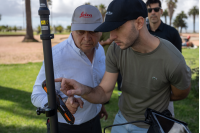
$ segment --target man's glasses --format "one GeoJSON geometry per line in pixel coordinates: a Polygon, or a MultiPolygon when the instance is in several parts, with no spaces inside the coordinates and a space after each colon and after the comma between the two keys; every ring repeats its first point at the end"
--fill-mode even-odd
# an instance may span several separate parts
{"type": "Polygon", "coordinates": [[[156,13],[157,12],[160,10],[160,7],[156,7],[158,8],[149,8],[147,9],[149,13],[151,13],[153,9],[156,13]]]}

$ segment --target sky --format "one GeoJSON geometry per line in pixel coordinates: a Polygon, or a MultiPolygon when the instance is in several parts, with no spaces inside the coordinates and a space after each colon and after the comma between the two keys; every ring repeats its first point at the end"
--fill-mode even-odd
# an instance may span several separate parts
{"type": "MultiPolygon", "coordinates": [[[[103,4],[107,7],[112,0],[52,0],[52,6],[49,7],[50,13],[50,24],[53,25],[61,25],[65,28],[69,25],[71,25],[71,19],[73,12],[75,8],[86,3],[86,2],[90,2],[92,6],[93,5],[98,5],[103,4]]],[[[0,12],[1,16],[0,25],[16,26],[20,26],[24,28],[26,27],[25,8],[25,4],[24,0],[0,0],[0,12]]],[[[183,11],[187,14],[192,7],[197,6],[199,9],[199,0],[178,0],[177,7],[174,12],[172,20],[173,19],[175,19],[176,15],[182,11],[183,11]]],[[[32,23],[33,30],[34,28],[35,30],[39,24],[40,26],[40,18],[38,14],[39,6],[39,0],[31,0],[32,23]]],[[[193,18],[189,16],[186,20],[186,22],[188,26],[187,32],[192,32],[193,30],[193,18]]],[[[199,17],[197,17],[195,23],[195,27],[196,31],[199,31],[199,17]]],[[[167,9],[166,0],[162,0],[162,9],[167,9]]],[[[164,17],[160,17],[163,21],[164,23],[164,17]]],[[[167,21],[168,25],[169,23],[169,18],[167,21]]],[[[183,28],[183,32],[185,31],[183,28]]]]}

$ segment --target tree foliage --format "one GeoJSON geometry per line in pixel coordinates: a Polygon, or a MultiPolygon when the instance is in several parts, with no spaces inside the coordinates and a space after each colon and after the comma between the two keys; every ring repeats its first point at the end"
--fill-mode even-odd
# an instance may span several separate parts
{"type": "Polygon", "coordinates": [[[187,28],[187,25],[184,19],[188,18],[187,17],[187,16],[184,12],[183,10],[182,12],[177,15],[173,23],[174,27],[178,28],[179,29],[180,27],[180,34],[182,32],[182,28],[187,28]]]}
{"type": "Polygon", "coordinates": [[[200,15],[199,14],[199,10],[195,5],[193,8],[189,10],[188,15],[193,17],[193,31],[195,34],[195,20],[196,16],[200,15]]]}
{"type": "Polygon", "coordinates": [[[37,34],[41,33],[41,27],[42,26],[38,25],[37,30],[37,34]]]}
{"type": "Polygon", "coordinates": [[[60,33],[65,29],[60,25],[56,27],[56,31],[58,31],[60,33]]]}
{"type": "Polygon", "coordinates": [[[91,3],[89,2],[85,2],[85,5],[91,5],[91,3]]]}
{"type": "Polygon", "coordinates": [[[102,16],[103,20],[103,23],[105,18],[106,12],[106,6],[104,4],[100,4],[98,7],[99,10],[102,16]]]}
{"type": "Polygon", "coordinates": [[[68,25],[66,29],[67,32],[71,32],[71,25],[68,25]]]}
{"type": "Polygon", "coordinates": [[[14,30],[16,32],[17,31],[17,27],[15,26],[11,29],[14,30]]]}
{"type": "Polygon", "coordinates": [[[163,16],[165,17],[165,23],[167,23],[167,19],[166,19],[168,15],[168,13],[167,9],[165,9],[162,15],[163,16]]]}

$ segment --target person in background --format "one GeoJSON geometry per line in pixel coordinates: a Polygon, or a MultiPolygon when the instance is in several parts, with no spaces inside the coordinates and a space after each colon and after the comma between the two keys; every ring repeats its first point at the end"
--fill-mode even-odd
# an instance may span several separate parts
{"type": "Polygon", "coordinates": [[[189,47],[196,48],[198,47],[195,45],[190,41],[188,40],[190,40],[190,36],[187,36],[187,38],[185,38],[183,44],[182,42],[182,47],[185,48],[189,47]]]}
{"type": "Polygon", "coordinates": [[[161,6],[161,1],[159,0],[147,0],[146,3],[148,14],[148,15],[149,24],[147,24],[147,27],[149,31],[151,34],[167,40],[171,42],[181,53],[182,51],[182,41],[180,36],[178,32],[175,28],[168,25],[162,22],[160,18],[162,16],[163,10],[161,6]]]}
{"type": "MultiPolygon", "coordinates": [[[[54,77],[57,78],[61,77],[68,78],[76,80],[85,85],[92,87],[96,87],[101,81],[105,72],[105,54],[102,46],[98,42],[102,34],[101,32],[93,32],[102,22],[102,15],[96,7],[89,5],[83,5],[76,8],[73,14],[72,18],[71,33],[68,39],[58,44],[52,48],[52,52],[54,68],[54,77]]],[[[59,95],[60,94],[63,99],[63,101],[71,113],[74,114],[75,120],[74,125],[68,124],[58,111],[58,125],[59,133],[101,133],[102,131],[100,122],[100,118],[104,118],[104,115],[106,120],[108,116],[103,104],[94,104],[89,102],[81,97],[76,95],[72,97],[69,97],[60,91],[61,83],[55,83],[55,88],[59,95]]],[[[42,83],[45,79],[45,68],[43,64],[39,73],[36,80],[31,97],[32,104],[37,107],[44,107],[48,102],[47,96],[46,92],[42,89],[42,83]]],[[[49,123],[47,123],[47,127],[49,127],[49,123]]]]}

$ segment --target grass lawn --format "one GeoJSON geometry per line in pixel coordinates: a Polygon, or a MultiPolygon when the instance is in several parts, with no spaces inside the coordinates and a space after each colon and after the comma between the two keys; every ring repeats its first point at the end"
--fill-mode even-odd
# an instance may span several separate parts
{"type": "MultiPolygon", "coordinates": [[[[0,76],[1,74],[0,86],[0,133],[46,133],[46,118],[43,114],[39,116],[36,113],[36,108],[31,104],[31,100],[30,98],[33,86],[38,73],[42,64],[43,63],[30,63],[26,64],[20,64],[8,65],[0,64],[0,76]]],[[[198,93],[199,87],[199,82],[196,81],[195,78],[196,75],[194,73],[192,83],[192,89],[188,97],[181,101],[174,102],[175,112],[175,118],[179,119],[188,123],[190,130],[194,133],[199,133],[199,97],[198,93]]],[[[109,103],[105,105],[106,108],[109,115],[108,121],[101,120],[102,128],[109,125],[112,125],[115,116],[118,110],[118,99],[117,86],[116,86],[109,103]]],[[[187,63],[192,69],[199,67],[199,49],[183,49],[183,54],[185,58],[187,63]]]]}
{"type": "Polygon", "coordinates": [[[27,33],[23,32],[0,32],[0,35],[25,35],[27,33]]]}

